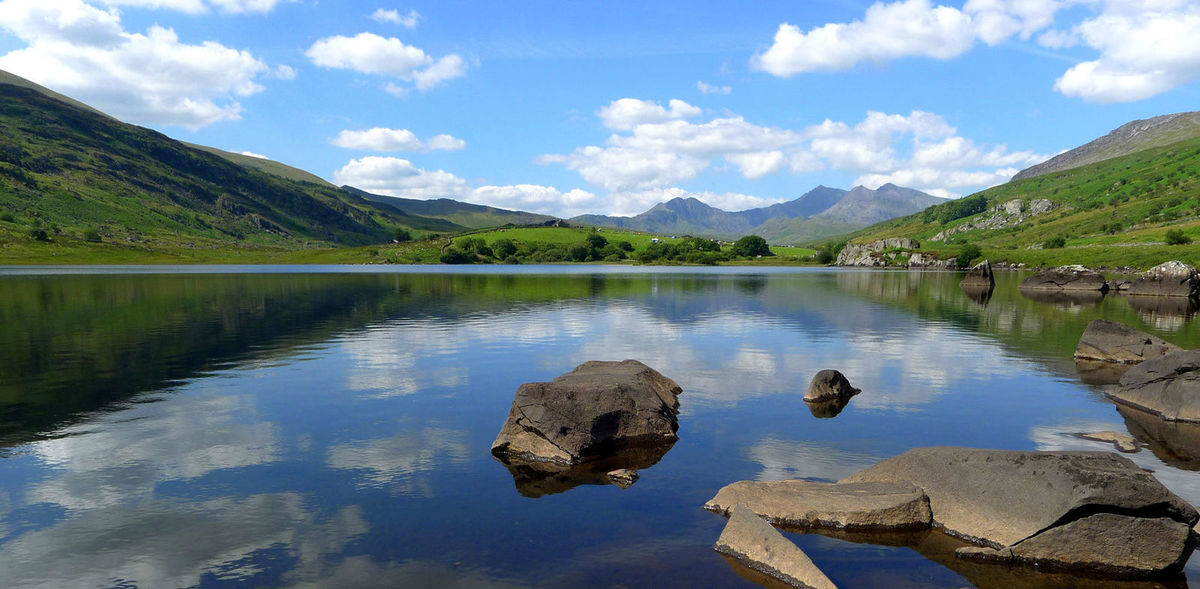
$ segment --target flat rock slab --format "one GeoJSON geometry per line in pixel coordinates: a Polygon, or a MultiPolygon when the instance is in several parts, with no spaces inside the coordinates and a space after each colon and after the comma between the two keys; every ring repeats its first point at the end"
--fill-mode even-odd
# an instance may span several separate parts
{"type": "Polygon", "coordinates": [[[1104,442],[1113,444],[1118,451],[1125,453],[1134,453],[1139,452],[1140,448],[1135,439],[1131,436],[1113,431],[1101,431],[1103,432],[1079,433],[1075,434],[1077,437],[1093,441],[1104,442]]]}
{"type": "Polygon", "coordinates": [[[949,533],[997,549],[1017,549],[1018,545],[1040,535],[1053,534],[1054,543],[1027,543],[1020,559],[1037,562],[1056,562],[1065,569],[1136,575],[1160,573],[1183,562],[1193,548],[1177,534],[1163,534],[1148,539],[1144,551],[1153,555],[1137,557],[1149,563],[1172,563],[1166,570],[1130,566],[1125,545],[1119,541],[1097,545],[1090,536],[1075,528],[1055,530],[1102,513],[1114,516],[1103,519],[1111,538],[1128,537],[1145,532],[1146,520],[1169,519],[1190,529],[1200,518],[1195,509],[1161,485],[1156,479],[1127,459],[1110,452],[1033,452],[936,447],[915,449],[846,478],[841,482],[906,482],[922,489],[929,498],[933,522],[949,533]],[[1079,563],[1104,562],[1105,566],[1079,563]]]}
{"type": "Polygon", "coordinates": [[[1118,388],[1105,392],[1109,397],[1119,403],[1153,413],[1168,421],[1200,423],[1200,350],[1175,352],[1145,361],[1131,368],[1121,379],[1118,388]]]}
{"type": "Polygon", "coordinates": [[[550,382],[525,383],[517,389],[508,417],[491,449],[493,454],[505,461],[546,462],[568,466],[599,457],[625,446],[653,446],[673,443],[677,438],[678,395],[682,390],[675,382],[638,361],[627,360],[620,362],[588,362],[550,382]]]}
{"type": "Polygon", "coordinates": [[[1103,276],[1096,272],[1081,266],[1063,266],[1038,272],[1022,281],[1017,288],[1021,290],[1042,290],[1055,291],[1059,290],[1106,291],[1108,287],[1107,281],[1103,276]]]}
{"type": "Polygon", "coordinates": [[[931,523],[929,500],[921,490],[907,483],[881,483],[877,482],[836,484],[796,480],[776,481],[741,481],[725,486],[703,507],[711,511],[727,514],[738,504],[744,505],[773,524],[804,528],[834,528],[850,530],[894,530],[927,528],[931,523]]]}
{"type": "Polygon", "coordinates": [[[1129,295],[1158,296],[1196,298],[1200,295],[1200,275],[1195,268],[1178,261],[1171,261],[1154,267],[1145,273],[1128,288],[1129,295]]]}
{"type": "Polygon", "coordinates": [[[835,589],[836,585],[814,564],[803,551],[745,505],[737,505],[732,511],[728,522],[714,547],[716,551],[731,556],[749,567],[795,587],[814,589],[835,589]]]}
{"type": "Polygon", "coordinates": [[[1104,320],[1095,320],[1089,323],[1081,337],[1075,352],[1075,358],[1125,364],[1135,364],[1173,352],[1181,350],[1181,348],[1157,337],[1132,328],[1120,323],[1104,320]]]}

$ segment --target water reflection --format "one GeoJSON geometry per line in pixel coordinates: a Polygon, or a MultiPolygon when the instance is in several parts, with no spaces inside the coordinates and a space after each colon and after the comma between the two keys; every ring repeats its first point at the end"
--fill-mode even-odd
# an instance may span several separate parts
{"type": "Polygon", "coordinates": [[[1169,331],[1179,330],[1194,318],[1200,308],[1200,302],[1194,299],[1185,297],[1171,297],[1136,295],[1126,295],[1130,307],[1137,310],[1143,320],[1159,329],[1169,331]]]}
{"type": "Polygon", "coordinates": [[[627,488],[637,480],[616,480],[609,473],[621,470],[638,472],[647,469],[657,464],[673,446],[674,442],[664,445],[645,447],[626,447],[602,458],[571,466],[562,466],[550,463],[509,461],[496,457],[508,470],[518,491],[522,496],[533,498],[565,492],[582,485],[615,485],[627,488]]]}

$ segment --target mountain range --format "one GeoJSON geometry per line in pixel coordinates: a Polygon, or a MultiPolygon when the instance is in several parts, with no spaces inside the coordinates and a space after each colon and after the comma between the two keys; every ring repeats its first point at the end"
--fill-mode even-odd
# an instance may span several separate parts
{"type": "Polygon", "coordinates": [[[751,234],[758,235],[773,243],[793,243],[809,241],[850,232],[884,220],[917,212],[946,200],[916,190],[888,183],[874,190],[859,186],[850,191],[820,186],[791,201],[764,207],[732,212],[710,206],[695,198],[677,198],[656,205],[644,213],[630,217],[595,215],[582,215],[570,219],[574,223],[665,234],[684,234],[732,239],[751,234]]]}

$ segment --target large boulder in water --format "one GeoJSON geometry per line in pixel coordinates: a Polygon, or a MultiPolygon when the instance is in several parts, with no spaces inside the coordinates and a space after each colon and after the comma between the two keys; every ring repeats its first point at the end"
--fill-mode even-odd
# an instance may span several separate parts
{"type": "Polygon", "coordinates": [[[995,285],[994,275],[989,260],[984,260],[971,268],[960,283],[960,288],[969,291],[991,291],[995,285]]]}
{"type": "Polygon", "coordinates": [[[1192,550],[1191,529],[1200,517],[1194,509],[1129,460],[1109,452],[1042,452],[987,450],[950,447],[917,448],[844,479],[840,483],[883,482],[906,482],[923,490],[929,499],[933,522],[948,533],[984,545],[979,548],[960,551],[964,557],[1024,562],[1048,568],[1126,576],[1158,575],[1180,569],[1192,550]]]}
{"type": "Polygon", "coordinates": [[[713,549],[734,558],[746,566],[768,575],[793,587],[816,589],[836,589],[836,585],[816,566],[800,548],[786,538],[782,534],[744,505],[738,505],[733,509],[729,520],[713,549]]]}
{"type": "Polygon", "coordinates": [[[675,382],[638,361],[627,360],[620,362],[587,362],[550,382],[525,383],[517,389],[508,418],[492,446],[492,453],[506,462],[546,462],[564,465],[574,465],[589,459],[602,458],[618,449],[636,446],[661,446],[677,441],[679,395],[682,389],[675,382]]]}
{"type": "Polygon", "coordinates": [[[1106,292],[1108,288],[1107,281],[1102,275],[1083,266],[1076,265],[1074,266],[1063,266],[1042,271],[1031,276],[1022,281],[1018,286],[1019,290],[1038,291],[1050,291],[1069,290],[1106,292]]]}
{"type": "Polygon", "coordinates": [[[825,528],[874,531],[923,529],[929,527],[931,519],[928,499],[921,490],[907,483],[884,483],[880,482],[836,484],[799,480],[775,481],[739,481],[725,486],[703,506],[706,510],[727,514],[737,505],[742,504],[773,524],[798,528],[825,528]]]}
{"type": "Polygon", "coordinates": [[[1081,337],[1074,355],[1075,359],[1092,360],[1125,364],[1135,364],[1182,349],[1157,337],[1134,329],[1123,324],[1104,320],[1095,320],[1089,323],[1081,337]]]}
{"type": "Polygon", "coordinates": [[[1126,372],[1115,390],[1105,391],[1108,396],[1119,403],[1156,414],[1164,420],[1200,423],[1200,350],[1182,350],[1142,362],[1126,372]]]}
{"type": "Polygon", "coordinates": [[[846,400],[862,391],[851,386],[847,378],[837,370],[827,369],[818,372],[811,381],[803,400],[808,403],[818,403],[839,400],[846,400]]]}
{"type": "Polygon", "coordinates": [[[1200,275],[1195,268],[1179,261],[1170,261],[1153,268],[1144,274],[1129,287],[1128,294],[1135,295],[1164,296],[1194,298],[1200,297],[1200,275]]]}

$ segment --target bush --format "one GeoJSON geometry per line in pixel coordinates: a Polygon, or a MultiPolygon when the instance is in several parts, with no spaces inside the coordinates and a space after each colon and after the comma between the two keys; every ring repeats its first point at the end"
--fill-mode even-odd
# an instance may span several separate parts
{"type": "Polygon", "coordinates": [[[99,232],[95,229],[87,229],[82,232],[82,237],[85,241],[95,243],[101,242],[102,238],[99,232]]]}
{"type": "Polygon", "coordinates": [[[608,243],[606,238],[596,233],[593,233],[586,236],[585,241],[594,249],[600,249],[605,247],[608,243]]]}
{"type": "Polygon", "coordinates": [[[1062,236],[1057,236],[1045,240],[1042,244],[1043,249],[1056,249],[1065,247],[1066,243],[1066,239],[1062,236]]]}
{"type": "Polygon", "coordinates": [[[496,258],[506,260],[517,252],[517,248],[513,241],[509,239],[499,239],[493,243],[491,248],[496,258]]]}
{"type": "Polygon", "coordinates": [[[11,213],[7,213],[0,214],[0,221],[8,222],[11,223],[15,222],[15,217],[11,213]]]}
{"type": "Polygon", "coordinates": [[[44,242],[49,241],[49,237],[46,231],[43,229],[35,227],[29,231],[29,236],[35,240],[44,242]]]}
{"type": "Polygon", "coordinates": [[[475,256],[456,247],[450,247],[440,256],[440,261],[445,264],[469,264],[475,262],[475,256]]]}
{"type": "Polygon", "coordinates": [[[1169,245],[1184,245],[1189,244],[1193,241],[1189,236],[1185,235],[1181,229],[1174,229],[1166,231],[1166,243],[1169,245]]]}
{"type": "Polygon", "coordinates": [[[393,238],[395,242],[400,243],[406,242],[411,240],[412,236],[410,232],[403,228],[396,228],[394,232],[393,238]]]}
{"type": "Polygon", "coordinates": [[[632,252],[634,249],[633,245],[628,241],[622,241],[617,244],[618,248],[626,252],[632,252]]]}
{"type": "Polygon", "coordinates": [[[732,247],[732,253],[737,256],[750,258],[758,256],[769,256],[773,255],[770,250],[768,245],[764,238],[754,235],[749,235],[743,237],[736,241],[732,247]]]}
{"type": "Polygon", "coordinates": [[[956,258],[957,266],[961,269],[970,267],[973,261],[982,256],[982,252],[978,245],[968,243],[961,248],[956,258]]]}

